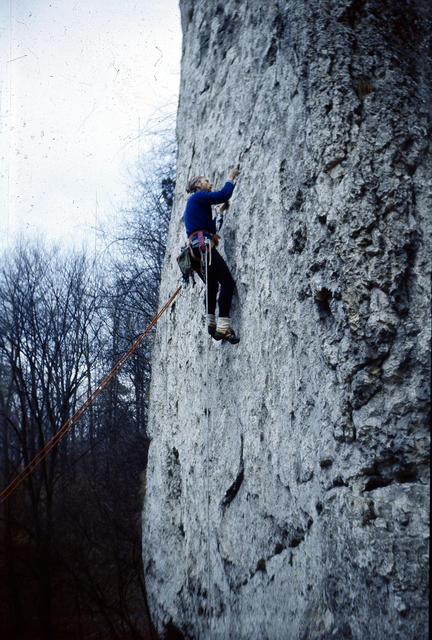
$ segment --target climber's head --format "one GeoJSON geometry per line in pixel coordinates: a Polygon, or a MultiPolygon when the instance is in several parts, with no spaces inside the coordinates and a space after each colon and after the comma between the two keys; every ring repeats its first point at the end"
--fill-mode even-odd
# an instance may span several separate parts
{"type": "Polygon", "coordinates": [[[186,193],[194,193],[197,191],[202,190],[211,191],[212,187],[212,183],[206,177],[202,176],[195,176],[188,181],[186,189],[186,193]]]}

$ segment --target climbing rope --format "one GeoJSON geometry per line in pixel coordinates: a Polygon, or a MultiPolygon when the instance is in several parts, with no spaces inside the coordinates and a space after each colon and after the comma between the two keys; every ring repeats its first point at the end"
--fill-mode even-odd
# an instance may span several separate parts
{"type": "MultiPolygon", "coordinates": [[[[211,627],[211,566],[210,543],[210,479],[209,481],[210,471],[209,455],[210,449],[210,411],[208,399],[209,395],[208,383],[209,379],[209,341],[207,336],[206,343],[206,397],[207,395],[206,412],[207,421],[206,430],[206,503],[207,507],[206,511],[207,521],[207,556],[208,578],[208,595],[207,593],[208,603],[209,627],[211,627]]],[[[209,311],[208,286],[208,277],[209,255],[211,256],[211,244],[209,244],[205,253],[205,285],[206,307],[206,322],[207,324],[209,311]]]]}
{"type": "MultiPolygon", "coordinates": [[[[211,572],[212,568],[211,564],[210,543],[210,427],[211,423],[210,414],[210,389],[208,388],[210,379],[209,360],[209,340],[207,336],[206,345],[206,383],[207,405],[207,417],[206,440],[206,476],[207,480],[206,484],[207,496],[207,573],[208,604],[209,628],[210,634],[212,627],[212,600],[211,577],[211,572]]],[[[208,268],[211,264],[212,256],[212,249],[210,241],[206,255],[206,307],[207,321],[209,311],[208,286],[208,268]]]]}
{"type": "Polygon", "coordinates": [[[135,351],[149,332],[155,326],[159,319],[172,303],[183,287],[180,285],[166,303],[154,317],[150,323],[120,360],[100,383],[87,399],[81,406],[57,432],[38,453],[9,484],[0,494],[0,504],[7,500],[10,496],[47,456],[50,452],[66,434],[92,404],[98,396],[105,388],[111,380],[120,370],[126,362],[135,351]]]}
{"type": "MultiPolygon", "coordinates": [[[[209,627],[211,627],[211,566],[210,543],[210,486],[209,482],[210,474],[210,409],[208,400],[209,398],[209,343],[208,338],[205,341],[205,364],[206,368],[205,383],[205,391],[207,399],[204,409],[204,414],[206,417],[206,435],[205,450],[206,448],[205,477],[206,510],[207,530],[206,543],[207,585],[207,610],[209,622],[209,627]]],[[[200,243],[201,265],[205,282],[205,308],[206,312],[205,323],[205,333],[207,333],[207,326],[209,310],[208,279],[208,266],[211,265],[211,241],[201,235],[200,243]]]]}

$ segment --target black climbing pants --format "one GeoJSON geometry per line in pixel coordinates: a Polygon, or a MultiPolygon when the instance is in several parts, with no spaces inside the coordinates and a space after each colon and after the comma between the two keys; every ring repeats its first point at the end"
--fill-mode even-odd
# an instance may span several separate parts
{"type": "MultiPolygon", "coordinates": [[[[220,290],[218,302],[220,317],[229,317],[231,302],[235,287],[235,283],[227,266],[224,260],[215,247],[211,248],[211,259],[208,255],[208,314],[215,314],[217,294],[220,284],[220,290]]],[[[203,258],[202,263],[202,270],[203,280],[205,277],[205,266],[203,258]]]]}

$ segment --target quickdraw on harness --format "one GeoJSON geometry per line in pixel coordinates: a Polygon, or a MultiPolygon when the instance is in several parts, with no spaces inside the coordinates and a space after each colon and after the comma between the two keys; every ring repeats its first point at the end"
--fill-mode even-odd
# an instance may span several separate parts
{"type": "Polygon", "coordinates": [[[201,279],[205,282],[204,265],[203,257],[208,254],[208,265],[211,265],[211,248],[217,245],[219,238],[216,234],[212,234],[204,230],[192,233],[189,239],[188,244],[184,245],[181,250],[181,254],[177,257],[178,266],[182,272],[183,282],[186,287],[189,283],[190,277],[194,287],[195,285],[194,273],[198,273],[201,279]]]}
{"type": "Polygon", "coordinates": [[[205,272],[204,263],[204,257],[207,256],[207,264],[211,266],[211,260],[212,254],[211,249],[213,246],[217,246],[219,238],[216,234],[212,234],[206,231],[202,231],[200,230],[191,235],[189,240],[192,257],[192,259],[199,260],[201,268],[201,273],[203,276],[205,272]],[[197,249],[199,253],[196,253],[197,249]]]}

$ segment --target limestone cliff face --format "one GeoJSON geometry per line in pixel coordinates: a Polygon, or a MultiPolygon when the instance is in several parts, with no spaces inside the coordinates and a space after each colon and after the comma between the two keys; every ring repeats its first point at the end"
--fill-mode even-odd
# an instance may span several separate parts
{"type": "Polygon", "coordinates": [[[222,187],[228,169],[239,161],[241,172],[223,230],[222,250],[238,284],[231,319],[242,340],[238,346],[216,344],[205,334],[201,284],[182,294],[159,324],[154,345],[150,427],[151,439],[143,520],[143,553],[150,610],[160,632],[189,638],[260,639],[423,639],[427,637],[428,513],[428,403],[429,397],[431,165],[428,112],[431,100],[427,35],[430,31],[429,2],[377,0],[243,1],[235,0],[196,2],[182,0],[183,60],[177,131],[179,143],[177,191],[161,288],[161,303],[174,291],[180,277],[175,258],[183,241],[184,186],[190,175],[205,174],[222,187]],[[209,427],[209,456],[207,472],[207,423],[209,427]]]}

